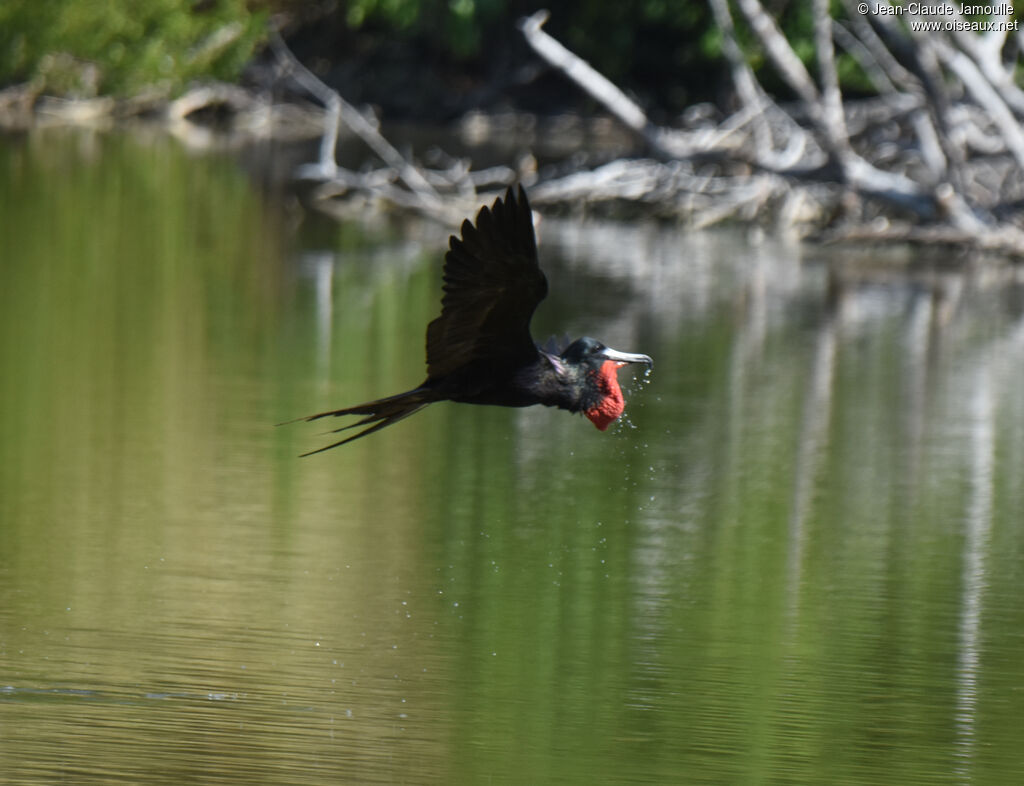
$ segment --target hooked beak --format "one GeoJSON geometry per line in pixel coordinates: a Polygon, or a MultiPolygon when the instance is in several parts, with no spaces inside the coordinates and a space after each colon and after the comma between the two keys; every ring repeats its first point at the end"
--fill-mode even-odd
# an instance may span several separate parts
{"type": "Polygon", "coordinates": [[[633,363],[645,363],[649,368],[653,368],[653,361],[650,356],[643,354],[636,354],[621,352],[607,347],[598,354],[607,360],[617,362],[620,366],[633,363]]]}

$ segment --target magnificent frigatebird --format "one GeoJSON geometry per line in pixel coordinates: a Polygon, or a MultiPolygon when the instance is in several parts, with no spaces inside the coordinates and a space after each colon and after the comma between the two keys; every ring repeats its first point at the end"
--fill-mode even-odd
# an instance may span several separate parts
{"type": "Polygon", "coordinates": [[[616,370],[629,363],[653,364],[650,356],[616,351],[592,338],[582,337],[560,350],[553,346],[537,347],[528,328],[534,310],[547,294],[547,282],[539,263],[531,210],[521,185],[516,196],[511,188],[490,207],[481,207],[475,222],[463,221],[460,238],[451,236],[444,267],[442,313],[428,325],[426,339],[427,379],[413,390],[351,407],[320,413],[298,419],[308,421],[331,416],[361,415],[365,417],[334,432],[367,425],[361,432],[303,455],[322,452],[372,433],[408,417],[433,402],[444,401],[516,407],[542,404],[585,414],[602,432],[625,411],[616,370]]]}

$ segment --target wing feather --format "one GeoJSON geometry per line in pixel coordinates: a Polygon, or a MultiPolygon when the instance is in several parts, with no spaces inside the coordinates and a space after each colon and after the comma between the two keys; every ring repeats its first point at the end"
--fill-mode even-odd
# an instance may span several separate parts
{"type": "Polygon", "coordinates": [[[428,379],[437,379],[473,361],[526,362],[536,356],[537,350],[530,335],[529,325],[533,312],[547,293],[547,281],[539,266],[532,216],[525,192],[520,185],[517,195],[510,189],[490,207],[481,208],[474,223],[464,220],[459,237],[451,236],[444,269],[442,314],[427,326],[427,348],[428,379]]]}

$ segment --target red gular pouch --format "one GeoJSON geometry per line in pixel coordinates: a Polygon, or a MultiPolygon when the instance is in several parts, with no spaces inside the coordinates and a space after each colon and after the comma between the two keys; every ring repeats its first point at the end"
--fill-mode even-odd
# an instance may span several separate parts
{"type": "Polygon", "coordinates": [[[610,360],[605,360],[598,371],[591,372],[595,383],[602,396],[596,405],[584,411],[585,416],[601,431],[605,431],[609,425],[621,416],[625,408],[624,398],[618,381],[617,374],[618,369],[627,364],[610,360]]]}

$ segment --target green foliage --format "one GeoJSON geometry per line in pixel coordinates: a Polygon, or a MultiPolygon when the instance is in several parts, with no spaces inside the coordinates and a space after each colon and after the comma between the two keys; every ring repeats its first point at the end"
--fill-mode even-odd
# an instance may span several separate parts
{"type": "Polygon", "coordinates": [[[206,77],[233,80],[239,73],[266,29],[264,14],[250,12],[244,0],[95,0],[89,3],[72,0],[4,0],[0,5],[0,83],[38,80],[47,92],[83,96],[99,93],[129,93],[156,84],[175,90],[189,80],[206,77]]]}
{"type": "Polygon", "coordinates": [[[387,29],[408,40],[421,39],[457,59],[473,58],[486,49],[486,39],[500,29],[507,35],[512,31],[517,12],[508,0],[351,0],[344,4],[344,16],[348,29],[355,30],[370,27],[387,29]]]}
{"type": "MultiPolygon", "coordinates": [[[[529,57],[515,27],[516,20],[539,7],[519,0],[187,0],[0,0],[0,85],[32,80],[48,93],[62,95],[128,94],[154,86],[173,92],[195,78],[235,79],[263,36],[268,12],[279,12],[291,20],[313,19],[320,57],[333,61],[351,56],[352,51],[337,44],[352,32],[359,32],[364,52],[375,47],[404,52],[408,63],[449,63],[483,76],[489,67],[502,68],[529,57]]],[[[638,96],[650,108],[672,113],[694,102],[719,98],[728,81],[721,55],[721,37],[706,3],[690,0],[548,0],[551,16],[545,29],[619,85],[638,96]]],[[[798,56],[814,71],[813,18],[810,3],[781,0],[772,11],[798,56]]],[[[739,13],[734,13],[740,42],[760,79],[773,92],[786,92],[739,13]]],[[[871,89],[858,68],[845,53],[837,52],[842,83],[859,91],[871,89]]]]}
{"type": "MultiPolygon", "coordinates": [[[[730,89],[721,48],[721,36],[707,3],[696,0],[555,0],[531,5],[515,0],[349,0],[341,5],[345,28],[373,33],[392,43],[398,42],[418,49],[419,54],[482,68],[519,39],[514,27],[517,19],[543,6],[552,12],[545,29],[618,85],[639,96],[649,108],[675,112],[696,101],[714,100],[730,89]]],[[[814,44],[814,17],[812,4],[795,0],[781,0],[771,5],[771,12],[796,53],[813,75],[817,69],[814,44]]],[[[732,9],[739,40],[754,71],[771,92],[787,95],[789,87],[776,75],[758,39],[748,27],[740,11],[732,9]]],[[[836,54],[843,84],[857,91],[871,90],[855,62],[841,49],[836,54]]],[[[841,17],[844,9],[836,2],[832,12],[841,17]]]]}

